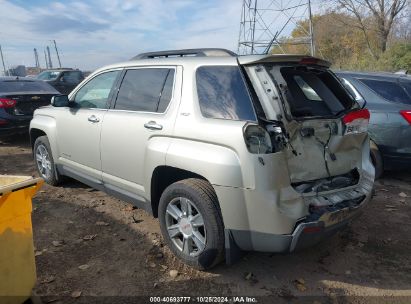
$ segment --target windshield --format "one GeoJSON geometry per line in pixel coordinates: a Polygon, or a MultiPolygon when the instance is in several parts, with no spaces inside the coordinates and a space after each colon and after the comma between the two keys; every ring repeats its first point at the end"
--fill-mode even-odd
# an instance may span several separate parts
{"type": "Polygon", "coordinates": [[[284,66],[266,64],[266,69],[274,80],[280,84],[280,88],[283,96],[287,102],[292,116],[297,118],[306,117],[333,117],[352,107],[355,102],[353,96],[351,96],[332,73],[328,69],[298,65],[284,66]]]}
{"type": "Polygon", "coordinates": [[[42,81],[22,80],[8,80],[4,81],[0,81],[0,93],[21,92],[42,92],[47,93],[56,94],[57,92],[54,88],[47,83],[42,81]]]}
{"type": "Polygon", "coordinates": [[[44,71],[39,74],[38,74],[36,78],[42,80],[53,80],[57,79],[57,78],[61,72],[55,71],[44,71]]]}

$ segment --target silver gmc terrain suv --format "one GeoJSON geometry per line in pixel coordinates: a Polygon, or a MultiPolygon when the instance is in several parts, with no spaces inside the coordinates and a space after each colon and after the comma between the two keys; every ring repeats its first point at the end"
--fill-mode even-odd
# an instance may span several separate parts
{"type": "Polygon", "coordinates": [[[52,105],[36,110],[30,128],[34,158],[40,175],[51,185],[56,185],[68,176],[144,209],[158,218],[165,241],[174,253],[187,264],[200,269],[211,268],[224,258],[231,264],[242,251],[290,252],[315,243],[344,226],[371,197],[374,178],[374,167],[370,161],[369,140],[367,133],[369,111],[360,107],[329,68],[329,63],[321,59],[296,55],[266,55],[238,56],[224,49],[193,49],[140,54],[127,62],[107,66],[96,71],[76,87],[69,95],[53,96],[52,105]]]}

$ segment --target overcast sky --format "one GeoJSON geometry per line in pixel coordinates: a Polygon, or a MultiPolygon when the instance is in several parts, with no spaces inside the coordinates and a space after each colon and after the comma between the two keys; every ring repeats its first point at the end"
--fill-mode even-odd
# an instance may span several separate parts
{"type": "MultiPolygon", "coordinates": [[[[148,51],[180,48],[221,47],[236,51],[240,26],[242,0],[132,0],[128,1],[106,0],[76,1],[16,0],[0,0],[0,41],[7,66],[21,65],[34,66],[33,47],[38,49],[41,67],[44,67],[44,49],[46,45],[53,46],[50,40],[55,39],[58,45],[63,66],[92,70],[103,65],[126,60],[141,52],[148,51]]],[[[274,28],[282,26],[286,19],[282,18],[274,18],[274,28]]],[[[54,67],[58,64],[54,49],[51,48],[54,67]]],[[[303,0],[291,0],[297,3],[304,2],[303,0]]],[[[273,0],[279,3],[289,1],[273,0]]]]}

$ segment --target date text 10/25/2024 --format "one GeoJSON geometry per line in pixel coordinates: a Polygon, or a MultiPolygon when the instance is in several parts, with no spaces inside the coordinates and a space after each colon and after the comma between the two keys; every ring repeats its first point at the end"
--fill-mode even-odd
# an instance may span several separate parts
{"type": "Polygon", "coordinates": [[[169,297],[161,296],[159,297],[150,297],[150,303],[258,303],[258,301],[255,297],[241,296],[235,296],[229,297],[221,296],[223,297],[207,296],[197,296],[193,297],[187,296],[171,296],[169,297]]]}

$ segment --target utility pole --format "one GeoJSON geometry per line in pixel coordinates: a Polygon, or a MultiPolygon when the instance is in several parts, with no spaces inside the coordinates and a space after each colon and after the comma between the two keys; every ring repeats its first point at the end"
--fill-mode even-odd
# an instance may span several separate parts
{"type": "Polygon", "coordinates": [[[40,67],[38,55],[37,50],[35,47],[34,50],[35,64],[36,68],[39,68],[40,67]]]}
{"type": "Polygon", "coordinates": [[[5,66],[3,54],[2,49],[0,44],[0,52],[3,68],[4,73],[5,77],[7,75],[6,71],[6,67],[5,66]]]}
{"type": "Polygon", "coordinates": [[[46,69],[49,69],[48,61],[46,51],[44,48],[44,53],[45,59],[46,69]]]}
{"type": "Polygon", "coordinates": [[[56,42],[54,39],[53,41],[55,48],[57,56],[58,62],[59,62],[59,66],[60,68],[62,67],[61,64],[60,58],[56,42]]]}
{"type": "Polygon", "coordinates": [[[48,45],[46,48],[48,56],[49,63],[48,64],[50,69],[54,68],[53,67],[51,58],[50,49],[48,45]]]}
{"type": "Polygon", "coordinates": [[[257,0],[255,0],[253,13],[252,28],[252,35],[251,54],[254,54],[255,50],[255,26],[256,22],[257,6],[257,0]]]}
{"type": "Polygon", "coordinates": [[[312,18],[311,1],[312,0],[308,0],[308,4],[309,18],[310,36],[310,46],[311,56],[315,56],[315,52],[314,37],[313,23],[312,18]]]}

